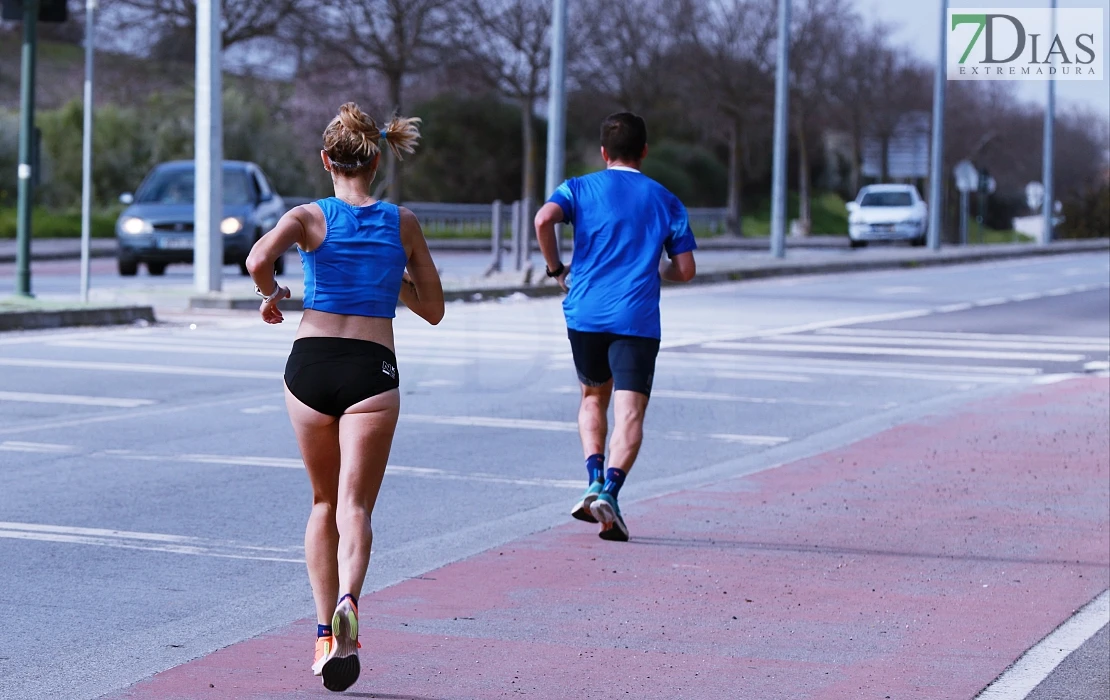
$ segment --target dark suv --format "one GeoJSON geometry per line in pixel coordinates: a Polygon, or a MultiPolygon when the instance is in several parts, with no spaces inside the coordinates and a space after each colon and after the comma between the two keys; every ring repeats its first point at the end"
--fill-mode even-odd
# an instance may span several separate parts
{"type": "MultiPolygon", "coordinates": [[[[194,247],[194,201],[195,169],[193,161],[174,161],[157,165],[145,178],[134,196],[128,193],[121,196],[121,202],[129,206],[121,213],[116,225],[119,273],[124,276],[136,275],[139,263],[145,263],[150,275],[162,275],[169,263],[192,263],[194,247]]],[[[220,228],[222,234],[225,264],[238,264],[243,275],[247,274],[246,259],[254,242],[275,225],[286,209],[282,198],[275,193],[261,169],[253,162],[225,161],[223,165],[223,212],[220,228]]],[[[283,274],[284,262],[280,257],[277,264],[277,274],[283,274]]]]}

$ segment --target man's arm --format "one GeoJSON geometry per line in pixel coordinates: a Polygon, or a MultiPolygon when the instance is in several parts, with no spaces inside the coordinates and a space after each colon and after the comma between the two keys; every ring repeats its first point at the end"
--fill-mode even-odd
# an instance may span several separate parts
{"type": "Polygon", "coordinates": [[[696,274],[696,266],[693,251],[687,251],[673,256],[669,261],[661,265],[660,274],[663,279],[673,282],[688,282],[694,278],[696,274]]]}
{"type": "MultiPolygon", "coordinates": [[[[542,206],[535,218],[534,222],[538,244],[548,270],[555,271],[563,264],[560,259],[555,225],[564,221],[563,210],[557,203],[549,202],[542,206]]],[[[566,289],[565,279],[570,266],[566,266],[557,278],[561,286],[566,289]]]]}

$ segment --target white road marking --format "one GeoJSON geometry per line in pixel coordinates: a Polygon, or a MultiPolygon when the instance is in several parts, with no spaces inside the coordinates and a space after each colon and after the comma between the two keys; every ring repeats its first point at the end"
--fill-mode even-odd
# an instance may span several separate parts
{"type": "Polygon", "coordinates": [[[1009,299],[1002,297],[994,297],[996,298],[991,298],[974,302],[975,307],[983,307],[1000,305],[1008,303],[1009,299]]]}
{"type": "Polygon", "coordinates": [[[715,377],[730,379],[737,379],[761,381],[793,383],[812,383],[814,380],[810,377],[797,374],[776,373],[770,372],[754,372],[713,371],[709,373],[715,377]]]}
{"type": "Polygon", "coordinates": [[[850,342],[873,345],[902,346],[920,346],[1016,350],[1069,350],[1074,352],[1085,351],[1107,351],[1110,347],[1107,342],[1086,344],[999,340],[933,338],[864,337],[852,335],[856,340],[847,340],[845,335],[797,335],[774,337],[775,342],[803,342],[836,343],[850,342]]]}
{"type": "MultiPolygon", "coordinates": [[[[103,450],[90,456],[148,462],[174,462],[219,465],[273,468],[301,470],[305,468],[301,458],[198,454],[172,454],[166,455],[124,450],[103,450]]],[[[582,480],[568,480],[516,477],[480,472],[460,472],[434,468],[404,466],[389,464],[386,470],[386,476],[404,476],[443,480],[507,484],[511,485],[577,489],[585,488],[582,480]]]]}
{"type": "Polygon", "coordinates": [[[1110,370],[1110,362],[1102,361],[1091,361],[1084,364],[1084,370],[1090,372],[1095,372],[1099,371],[1110,370]]]}
{"type": "Polygon", "coordinates": [[[129,531],[0,521],[0,538],[31,540],[143,550],[185,555],[304,564],[303,556],[294,559],[290,554],[298,554],[304,550],[300,547],[266,547],[245,545],[230,541],[211,540],[203,538],[129,531]]]}
{"type": "Polygon", "coordinates": [[[37,421],[32,424],[27,424],[4,427],[0,427],[0,435],[45,431],[111,421],[126,420],[133,418],[146,419],[152,416],[199,410],[232,404],[247,403],[255,404],[264,400],[273,400],[281,395],[275,392],[263,394],[240,395],[236,397],[182,404],[174,406],[165,406],[121,411],[78,418],[49,421],[37,421]]]}
{"type": "Polygon", "coordinates": [[[1009,668],[977,696],[975,700],[1023,700],[1054,671],[1060,663],[1089,640],[1110,622],[1110,589],[1103,592],[1037,644],[1028,650],[1009,668]]]}
{"type": "MultiPolygon", "coordinates": [[[[848,407],[852,405],[848,402],[840,401],[816,400],[743,396],[725,393],[659,389],[655,387],[650,394],[652,398],[663,398],[683,400],[694,400],[762,404],[783,404],[834,407],[848,407]]],[[[580,393],[580,387],[565,386],[552,389],[551,393],[570,394],[576,395],[580,393]]]]}
{"type": "Polygon", "coordinates": [[[834,328],[817,331],[818,334],[827,335],[937,339],[976,340],[1009,341],[1059,344],[1063,346],[1074,345],[1091,345],[1110,350],[1110,338],[1071,336],[1026,335],[1022,334],[1002,334],[930,331],[873,329],[863,328],[834,328]]]}
{"type": "Polygon", "coordinates": [[[460,386],[461,382],[456,380],[440,379],[435,379],[433,380],[426,380],[417,382],[416,386],[423,388],[428,388],[451,387],[460,386]]]}
{"type": "Polygon", "coordinates": [[[0,401],[96,406],[106,407],[133,408],[151,405],[158,402],[152,400],[86,396],[62,394],[55,394],[0,391],[0,401]]]}
{"type": "MultiPolygon", "coordinates": [[[[904,311],[843,318],[748,332],[723,334],[712,337],[713,341],[739,340],[805,332],[834,327],[908,319],[930,315],[934,312],[930,309],[915,309],[904,311]]],[[[685,346],[691,344],[685,339],[679,338],[663,341],[660,345],[660,349],[668,349],[685,346]]]]}
{"type": "Polygon", "coordinates": [[[5,441],[0,443],[0,451],[40,453],[69,453],[75,451],[76,447],[68,445],[14,441],[5,441]]]}
{"type": "Polygon", "coordinates": [[[682,352],[660,353],[660,363],[665,357],[669,363],[677,364],[676,370],[687,371],[700,367],[729,369],[742,366],[772,369],[780,371],[785,367],[814,368],[870,368],[936,372],[941,373],[948,371],[963,374],[989,374],[1021,376],[1030,376],[1043,373],[1039,367],[945,364],[856,359],[814,358],[796,358],[792,356],[682,352]],[[679,361],[678,358],[688,359],[692,362],[679,361]]]}
{"type": "Polygon", "coordinates": [[[285,407],[271,404],[269,405],[259,406],[240,409],[240,412],[246,414],[258,414],[282,412],[285,412],[285,407]]]}
{"type": "MultiPolygon", "coordinates": [[[[65,341],[51,344],[61,347],[87,349],[117,350],[147,353],[172,354],[213,355],[224,357],[262,357],[285,358],[289,353],[289,349],[258,349],[243,347],[228,347],[220,348],[174,344],[90,341],[65,341]]],[[[443,366],[460,366],[473,364],[473,360],[459,357],[433,356],[409,353],[404,355],[402,363],[438,365],[443,366]]],[[[490,359],[513,360],[532,359],[527,355],[502,353],[487,353],[479,356],[490,359]]],[[[449,351],[445,354],[458,354],[449,351]]]]}
{"type": "Polygon", "coordinates": [[[973,308],[973,304],[969,303],[956,303],[953,304],[937,307],[936,311],[939,313],[952,313],[967,310],[973,308]]]}
{"type": "MultiPolygon", "coordinates": [[[[449,426],[518,429],[557,432],[578,433],[577,422],[469,416],[442,416],[418,414],[401,414],[400,418],[401,422],[408,422],[449,426]]],[[[733,443],[761,446],[766,445],[778,445],[789,441],[788,437],[716,433],[706,434],[677,431],[658,433],[663,437],[676,440],[693,441],[708,439],[733,443]]]]}
{"type": "Polygon", "coordinates": [[[242,370],[188,366],[82,361],[15,358],[0,358],[0,366],[114,372],[148,374],[159,374],[189,376],[201,376],[249,379],[281,380],[283,373],[251,370],[242,370]]]}
{"type": "Polygon", "coordinates": [[[706,343],[703,347],[713,350],[742,351],[748,350],[763,351],[841,354],[881,356],[937,357],[1044,362],[1076,362],[1086,359],[1086,355],[1076,354],[960,350],[954,350],[919,348],[894,348],[854,345],[811,345],[763,342],[757,343],[735,342],[706,343]]]}

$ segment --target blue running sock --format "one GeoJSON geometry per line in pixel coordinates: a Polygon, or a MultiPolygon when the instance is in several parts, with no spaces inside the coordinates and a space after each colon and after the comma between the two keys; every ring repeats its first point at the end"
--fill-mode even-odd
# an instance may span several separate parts
{"type": "Polygon", "coordinates": [[[620,490],[626,478],[626,472],[615,468],[609,468],[606,472],[606,478],[602,492],[610,494],[613,498],[617,498],[620,490]]]}
{"type": "Polygon", "coordinates": [[[595,454],[590,456],[586,460],[586,467],[588,474],[589,481],[591,484],[595,482],[604,480],[604,454],[595,454]]]}
{"type": "Polygon", "coordinates": [[[318,638],[332,636],[332,629],[330,625],[318,624],[318,628],[317,632],[318,638]]]}

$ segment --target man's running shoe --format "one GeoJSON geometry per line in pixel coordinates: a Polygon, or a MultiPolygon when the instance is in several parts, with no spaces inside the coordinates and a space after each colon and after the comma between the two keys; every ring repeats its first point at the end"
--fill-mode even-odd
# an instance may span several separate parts
{"type": "Polygon", "coordinates": [[[321,673],[324,687],[332,691],[343,691],[352,686],[360,674],[360,664],[358,656],[358,615],[357,608],[350,596],[344,596],[336,607],[331,623],[334,639],[334,645],[326,657],[321,669],[321,673]]]}
{"type": "Polygon", "coordinates": [[[602,526],[598,536],[605,540],[626,542],[629,538],[629,533],[621,514],[616,498],[609,493],[601,492],[590,506],[591,513],[602,526]]]}
{"type": "Polygon", "coordinates": [[[316,641],[314,662],[312,666],[312,671],[315,676],[320,676],[325,662],[336,644],[333,636],[329,635],[324,637],[318,637],[316,641]]]}
{"type": "Polygon", "coordinates": [[[599,480],[595,480],[588,488],[581,499],[573,508],[571,514],[575,518],[587,522],[594,523],[598,522],[591,512],[591,506],[601,492],[604,485],[603,481],[599,480]]]}

